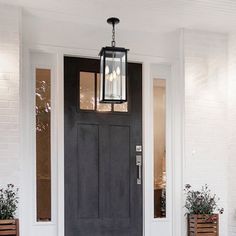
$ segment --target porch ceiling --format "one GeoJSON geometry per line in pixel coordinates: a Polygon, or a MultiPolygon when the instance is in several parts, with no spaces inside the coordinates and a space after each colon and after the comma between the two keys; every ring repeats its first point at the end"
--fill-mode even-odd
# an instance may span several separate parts
{"type": "Polygon", "coordinates": [[[3,3],[22,6],[26,13],[40,16],[53,18],[68,21],[78,22],[82,24],[90,24],[102,26],[105,25],[104,20],[110,16],[117,16],[121,18],[122,23],[119,27],[128,30],[132,28],[134,30],[140,30],[152,32],[159,31],[171,31],[182,27],[194,29],[206,30],[220,32],[227,32],[235,30],[236,20],[236,0],[127,0],[54,0],[42,0],[38,1],[26,0],[0,0],[0,3],[3,3]]]}

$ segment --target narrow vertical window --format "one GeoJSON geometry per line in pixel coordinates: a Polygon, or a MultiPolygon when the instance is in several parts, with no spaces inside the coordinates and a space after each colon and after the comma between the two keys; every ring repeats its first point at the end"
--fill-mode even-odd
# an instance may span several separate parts
{"type": "Polygon", "coordinates": [[[95,110],[95,73],[89,72],[80,72],[80,109],[83,110],[95,110]]]}
{"type": "Polygon", "coordinates": [[[154,79],[153,90],[154,101],[153,105],[154,117],[153,116],[154,124],[154,218],[166,218],[166,81],[161,79],[154,79]]]}
{"type": "Polygon", "coordinates": [[[37,222],[46,221],[44,222],[51,221],[51,71],[48,69],[36,69],[36,89],[35,87],[36,95],[36,104],[35,108],[36,116],[36,187],[36,199],[37,203],[36,214],[37,222]]]}

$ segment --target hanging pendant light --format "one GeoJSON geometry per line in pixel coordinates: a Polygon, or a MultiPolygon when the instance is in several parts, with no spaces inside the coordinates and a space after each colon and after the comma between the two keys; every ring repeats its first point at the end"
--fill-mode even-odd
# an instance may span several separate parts
{"type": "Polygon", "coordinates": [[[121,21],[117,18],[113,17],[107,20],[107,24],[108,23],[112,25],[112,38],[111,47],[103,47],[100,52],[100,72],[101,76],[100,85],[100,103],[123,103],[127,101],[127,55],[128,49],[116,47],[115,36],[115,25],[121,21]]]}

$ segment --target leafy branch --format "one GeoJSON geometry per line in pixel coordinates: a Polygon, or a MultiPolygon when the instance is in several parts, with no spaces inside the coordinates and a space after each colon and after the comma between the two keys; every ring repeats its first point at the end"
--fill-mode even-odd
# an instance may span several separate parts
{"type": "Polygon", "coordinates": [[[206,184],[202,187],[200,191],[196,191],[192,189],[191,185],[187,184],[186,183],[184,191],[186,196],[185,208],[186,208],[189,214],[196,214],[211,215],[215,213],[216,212],[218,212],[223,215],[224,209],[218,207],[218,203],[220,199],[215,195],[217,194],[212,194],[207,184],[206,184]]]}
{"type": "Polygon", "coordinates": [[[16,209],[17,211],[18,199],[18,188],[15,188],[13,184],[8,184],[6,189],[2,188],[0,190],[0,220],[11,219],[13,219],[15,215],[16,209]]]}

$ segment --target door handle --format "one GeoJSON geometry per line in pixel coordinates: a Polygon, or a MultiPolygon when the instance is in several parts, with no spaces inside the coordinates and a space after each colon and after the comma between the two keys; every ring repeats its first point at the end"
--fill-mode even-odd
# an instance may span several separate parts
{"type": "Polygon", "coordinates": [[[139,184],[139,186],[142,182],[142,156],[140,155],[136,155],[136,159],[137,173],[137,184],[139,184]]]}

